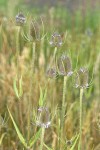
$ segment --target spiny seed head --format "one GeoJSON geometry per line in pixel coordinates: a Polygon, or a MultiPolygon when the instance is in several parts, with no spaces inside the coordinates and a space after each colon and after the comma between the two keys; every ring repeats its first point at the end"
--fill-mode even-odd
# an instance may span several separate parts
{"type": "Polygon", "coordinates": [[[26,20],[25,16],[21,13],[20,13],[16,15],[16,25],[19,26],[23,26],[25,24],[26,20]]]}
{"type": "Polygon", "coordinates": [[[49,68],[46,72],[47,77],[51,78],[55,78],[57,75],[56,69],[54,68],[49,68]]]}
{"type": "Polygon", "coordinates": [[[41,127],[48,128],[49,127],[51,122],[50,121],[50,115],[49,111],[47,107],[39,107],[38,109],[37,118],[36,125],[41,127]]]}
{"type": "Polygon", "coordinates": [[[76,79],[75,83],[76,81],[76,89],[78,87],[83,88],[87,88],[88,86],[88,70],[85,68],[80,68],[77,73],[76,79]]]}
{"type": "Polygon", "coordinates": [[[35,40],[39,41],[40,39],[40,31],[38,23],[34,21],[31,21],[30,26],[30,35],[32,38],[32,40],[37,41],[35,40]]]}
{"type": "Polygon", "coordinates": [[[61,35],[56,32],[53,34],[52,34],[50,42],[49,42],[51,46],[60,47],[62,44],[62,39],[61,35]]]}
{"type": "Polygon", "coordinates": [[[63,55],[59,58],[58,63],[58,72],[59,74],[64,76],[68,76],[72,75],[73,71],[72,73],[72,68],[71,61],[69,57],[65,55],[63,55]]]}

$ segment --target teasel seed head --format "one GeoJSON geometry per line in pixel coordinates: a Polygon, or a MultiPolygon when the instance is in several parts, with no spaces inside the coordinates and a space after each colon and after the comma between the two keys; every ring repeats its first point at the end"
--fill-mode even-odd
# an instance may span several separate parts
{"type": "Polygon", "coordinates": [[[36,125],[41,127],[48,128],[50,125],[51,124],[50,119],[50,115],[49,111],[47,107],[39,107],[38,110],[37,114],[36,125]]]}
{"type": "Polygon", "coordinates": [[[24,15],[20,12],[20,13],[16,15],[16,25],[18,26],[22,26],[26,23],[26,19],[24,15]]]}
{"type": "Polygon", "coordinates": [[[58,47],[60,47],[62,44],[62,38],[60,34],[56,32],[54,32],[51,37],[51,38],[50,42],[49,42],[51,46],[58,47]]]}
{"type": "Polygon", "coordinates": [[[54,68],[49,68],[48,70],[47,68],[46,75],[47,77],[52,78],[56,78],[57,74],[56,69],[54,68]]]}
{"type": "Polygon", "coordinates": [[[40,33],[40,31],[38,23],[34,21],[31,21],[30,26],[30,36],[31,36],[33,41],[37,41],[41,40],[40,33]]]}
{"type": "Polygon", "coordinates": [[[87,88],[89,86],[88,81],[88,70],[87,69],[82,67],[82,68],[79,69],[76,76],[75,85],[77,89],[78,87],[81,88],[87,88]]]}
{"type": "Polygon", "coordinates": [[[58,74],[64,76],[71,76],[73,72],[72,71],[72,66],[71,61],[69,57],[65,55],[62,55],[58,60],[58,64],[57,62],[58,66],[57,64],[58,70],[58,74]]]}

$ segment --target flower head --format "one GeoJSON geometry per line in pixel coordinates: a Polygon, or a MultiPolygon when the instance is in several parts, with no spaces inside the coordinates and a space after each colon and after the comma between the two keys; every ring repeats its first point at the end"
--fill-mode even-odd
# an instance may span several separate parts
{"type": "Polygon", "coordinates": [[[77,89],[77,87],[83,88],[87,88],[88,86],[88,70],[85,68],[80,68],[77,73],[76,79],[75,83],[76,82],[75,84],[77,89]]]}
{"type": "Polygon", "coordinates": [[[51,78],[55,78],[57,75],[56,69],[54,68],[49,68],[46,72],[47,77],[51,78]]]}
{"type": "Polygon", "coordinates": [[[72,68],[71,61],[69,57],[65,55],[63,55],[59,58],[58,63],[58,72],[59,74],[64,76],[68,76],[72,75],[73,71],[72,73],[72,68]]]}
{"type": "Polygon", "coordinates": [[[33,21],[31,21],[30,26],[30,35],[32,38],[32,40],[36,40],[39,41],[41,39],[40,32],[39,24],[37,22],[33,21]]]}
{"type": "Polygon", "coordinates": [[[16,25],[19,26],[23,26],[25,24],[26,20],[25,16],[21,13],[20,13],[16,15],[16,25]]]}
{"type": "Polygon", "coordinates": [[[60,47],[62,44],[62,40],[61,35],[56,32],[53,34],[52,34],[50,42],[49,42],[51,46],[60,47]]]}
{"type": "Polygon", "coordinates": [[[41,127],[48,128],[50,125],[51,124],[50,119],[50,115],[49,111],[47,107],[39,107],[38,110],[36,122],[36,125],[41,127]]]}

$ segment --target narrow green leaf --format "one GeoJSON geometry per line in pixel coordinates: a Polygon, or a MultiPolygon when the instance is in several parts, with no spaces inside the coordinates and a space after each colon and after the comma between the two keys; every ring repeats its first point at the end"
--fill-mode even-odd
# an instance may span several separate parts
{"type": "Polygon", "coordinates": [[[19,81],[19,96],[21,97],[23,93],[22,82],[22,75],[19,81]]]}
{"type": "Polygon", "coordinates": [[[44,143],[44,145],[47,149],[48,150],[53,150],[49,147],[44,143]]]}
{"type": "Polygon", "coordinates": [[[14,90],[17,97],[19,100],[19,95],[16,83],[16,79],[15,77],[13,84],[14,90]]]}
{"type": "Polygon", "coordinates": [[[40,89],[40,95],[39,102],[39,106],[43,106],[43,94],[41,86],[40,89]]]}
{"type": "Polygon", "coordinates": [[[47,93],[47,89],[44,90],[44,92],[40,86],[40,95],[39,102],[39,106],[43,106],[46,98],[47,93]]]}
{"type": "Polygon", "coordinates": [[[27,148],[27,143],[20,131],[15,122],[11,113],[10,112],[9,108],[7,107],[9,114],[14,126],[18,136],[22,144],[27,148]]]}
{"type": "Polygon", "coordinates": [[[1,146],[3,139],[6,133],[3,133],[0,138],[0,146],[1,146]]]}
{"type": "Polygon", "coordinates": [[[35,143],[40,136],[41,132],[41,129],[30,139],[29,144],[30,149],[35,143]]]}
{"type": "Polygon", "coordinates": [[[74,149],[79,138],[79,135],[77,135],[76,139],[73,145],[70,150],[74,150],[74,149]]]}
{"type": "Polygon", "coordinates": [[[44,98],[43,96],[44,101],[45,101],[47,94],[47,89],[46,87],[44,94],[44,98]]]}

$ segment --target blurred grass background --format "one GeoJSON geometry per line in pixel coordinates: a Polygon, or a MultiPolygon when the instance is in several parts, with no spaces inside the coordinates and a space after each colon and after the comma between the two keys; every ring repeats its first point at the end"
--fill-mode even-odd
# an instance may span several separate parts
{"type": "MultiPolygon", "coordinates": [[[[19,141],[11,121],[9,118],[5,126],[2,126],[2,119],[6,117],[6,121],[9,116],[7,110],[7,105],[8,105],[21,131],[22,131],[25,136],[27,132],[27,127],[26,123],[27,119],[27,107],[29,95],[30,73],[30,67],[32,56],[32,44],[28,42],[22,37],[22,33],[29,33],[29,22],[31,17],[36,19],[40,22],[40,15],[44,23],[44,27],[46,35],[45,39],[36,43],[35,71],[34,75],[33,88],[33,96],[31,101],[32,105],[31,112],[38,107],[38,102],[40,94],[39,85],[44,89],[46,84],[47,84],[47,105],[49,108],[52,114],[55,112],[56,106],[61,107],[62,95],[63,82],[63,78],[59,77],[56,80],[52,79],[47,83],[47,79],[45,73],[48,67],[53,54],[54,48],[49,46],[49,42],[50,36],[54,31],[58,31],[62,36],[63,40],[65,41],[62,47],[58,49],[57,55],[61,55],[63,53],[69,54],[72,60],[73,70],[75,70],[83,66],[87,67],[89,71],[89,81],[93,80],[89,88],[85,91],[83,101],[83,150],[100,150],[100,5],[99,1],[95,1],[95,3],[92,1],[71,1],[68,3],[70,1],[56,1],[52,3],[44,2],[32,1],[25,0],[27,1],[0,0],[0,112],[1,116],[0,123],[0,137],[3,133],[7,133],[0,146],[1,150],[22,150],[22,146],[19,141]],[[16,75],[16,61],[15,57],[16,53],[16,35],[15,16],[20,10],[25,14],[27,18],[27,22],[21,32],[20,37],[20,71],[23,77],[23,90],[24,92],[20,102],[16,98],[13,87],[13,81],[16,75]],[[66,40],[64,38],[66,34],[66,40]]],[[[68,79],[67,87],[67,91],[66,97],[67,105],[65,125],[65,135],[66,139],[70,140],[75,134],[79,129],[78,125],[79,117],[78,118],[79,110],[79,89],[75,89],[73,84],[73,79],[72,77],[68,79]]],[[[52,126],[46,130],[45,143],[51,147],[53,146],[54,150],[58,150],[57,147],[57,128],[52,126]]],[[[57,109],[56,115],[54,120],[52,124],[54,124],[57,126],[59,119],[59,109],[57,109]]],[[[35,132],[34,126],[31,126],[31,133],[34,134],[35,132]]],[[[43,25],[39,24],[39,28],[41,29],[43,25]]],[[[35,150],[38,149],[38,141],[35,150]]]]}

